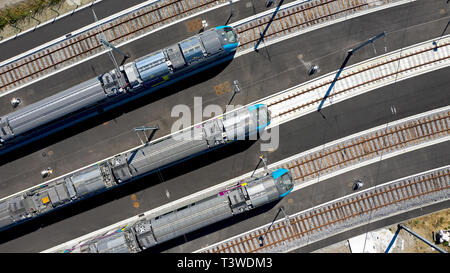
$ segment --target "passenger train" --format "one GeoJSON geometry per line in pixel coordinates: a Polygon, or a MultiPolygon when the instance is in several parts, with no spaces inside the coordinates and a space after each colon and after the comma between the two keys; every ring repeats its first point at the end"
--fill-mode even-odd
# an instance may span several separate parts
{"type": "Polygon", "coordinates": [[[141,216],[137,221],[127,224],[125,227],[102,233],[102,235],[84,240],[81,244],[59,251],[66,253],[70,252],[77,253],[136,253],[150,248],[154,246],[228,218],[233,216],[280,199],[287,195],[293,190],[294,184],[290,172],[286,169],[280,168],[268,175],[241,183],[230,189],[175,210],[156,217],[151,217],[141,216]]]}
{"type": "Polygon", "coordinates": [[[80,121],[99,114],[124,103],[137,98],[230,59],[232,58],[239,44],[238,36],[231,26],[220,26],[208,30],[177,43],[137,59],[120,67],[118,72],[115,69],[65,90],[54,95],[19,109],[0,118],[0,154],[4,153],[60,130],[80,121]]]}
{"type": "Polygon", "coordinates": [[[0,230],[4,230],[57,209],[67,206],[81,200],[153,172],[225,145],[233,141],[247,139],[251,136],[261,134],[270,123],[270,113],[264,103],[241,108],[212,119],[190,128],[146,144],[128,152],[125,152],[70,174],[65,175],[0,201],[0,230]]]}

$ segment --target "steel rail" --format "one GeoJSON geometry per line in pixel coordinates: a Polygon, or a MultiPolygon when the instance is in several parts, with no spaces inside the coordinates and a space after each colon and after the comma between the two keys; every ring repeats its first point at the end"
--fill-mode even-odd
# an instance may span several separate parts
{"type": "MultiPolygon", "coordinates": [[[[371,0],[354,1],[348,0],[317,0],[312,3],[308,2],[298,6],[280,11],[276,17],[264,38],[267,39],[278,34],[286,35],[304,26],[308,27],[317,23],[321,23],[320,20],[335,19],[339,14],[350,12],[356,12],[364,7],[369,8],[370,3],[375,1],[371,0]],[[347,2],[347,6],[343,5],[347,2]],[[361,4],[358,2],[365,2],[361,4]],[[321,7],[323,14],[322,13],[321,15],[321,7]],[[278,30],[276,29],[278,25],[278,30]]],[[[240,50],[249,48],[255,42],[260,38],[260,28],[267,24],[270,16],[266,16],[261,19],[257,19],[256,25],[253,21],[236,27],[237,33],[244,38],[239,47],[240,50]]],[[[385,5],[391,2],[391,0],[383,0],[382,6],[385,5]]]]}
{"type": "MultiPolygon", "coordinates": [[[[435,110],[399,120],[364,131],[307,151],[270,165],[269,169],[286,168],[290,168],[292,174],[295,179],[295,187],[294,191],[318,182],[327,178],[360,166],[365,165],[419,148],[425,145],[431,145],[449,140],[450,109],[448,106],[435,110]],[[346,164],[336,165],[328,170],[332,169],[332,173],[325,174],[321,175],[320,179],[310,176],[309,172],[299,178],[298,171],[301,167],[296,167],[293,165],[315,157],[314,155],[318,153],[325,157],[328,155],[327,150],[336,151],[337,149],[346,148],[345,145],[353,145],[353,147],[364,147],[362,143],[357,144],[356,141],[362,139],[378,142],[378,146],[383,146],[387,151],[382,154],[371,149],[372,155],[368,155],[360,154],[360,158],[345,162],[353,164],[354,165],[346,164]],[[410,135],[408,145],[398,143],[405,139],[392,128],[399,128],[410,135]],[[390,139],[393,135],[397,136],[396,143],[390,139]],[[377,136],[377,138],[371,139],[371,135],[377,136]],[[433,136],[429,136],[431,132],[435,132],[433,136]],[[379,132],[385,131],[384,135],[379,132]],[[413,124],[415,126],[407,126],[413,124]],[[340,169],[336,168],[340,165],[340,169]]],[[[223,190],[228,189],[243,181],[250,176],[251,172],[216,186],[189,197],[183,198],[176,204],[169,204],[153,210],[145,212],[142,216],[150,217],[154,217],[170,211],[175,207],[181,207],[191,203],[195,200],[201,200],[200,196],[209,196],[223,190]]],[[[100,230],[55,247],[50,250],[58,253],[62,248],[67,249],[71,249],[93,238],[114,232],[138,220],[141,215],[139,215],[104,228],[100,230]]],[[[330,161],[337,160],[346,161],[347,157],[342,156],[330,161]]],[[[350,153],[355,154],[351,149],[347,149],[350,153]]],[[[258,171],[261,175],[262,170],[258,171]]]]}
{"type": "MultiPolygon", "coordinates": [[[[36,53],[6,65],[0,68],[0,93],[19,86],[63,67],[103,51],[102,46],[95,37],[98,33],[97,27],[76,36],[51,47],[41,50],[36,53]]],[[[154,4],[143,9],[121,17],[101,26],[109,42],[116,46],[124,41],[143,34],[146,29],[150,30],[154,27],[176,19],[185,17],[196,11],[200,11],[212,6],[216,6],[228,1],[222,0],[218,1],[208,0],[201,1],[197,6],[189,7],[183,0],[173,0],[161,5],[154,4]],[[163,16],[161,11],[176,10],[176,12],[166,12],[163,16]]],[[[383,2],[371,0],[315,0],[311,2],[301,3],[281,10],[274,22],[275,26],[271,26],[265,38],[266,40],[279,34],[287,35],[298,30],[303,26],[310,26],[320,22],[337,19],[339,14],[355,13],[359,10],[385,5],[400,0],[383,0],[383,2]],[[282,19],[295,23],[281,23],[282,19]],[[274,30],[274,28],[281,26],[281,30],[274,30]],[[325,11],[329,11],[328,15],[324,16],[325,11]]],[[[262,17],[263,19],[258,18],[237,26],[237,31],[243,40],[238,50],[245,49],[260,36],[246,41],[247,34],[262,26],[270,14],[262,17]]]]}
{"type": "Polygon", "coordinates": [[[194,1],[194,5],[190,6],[188,2],[181,0],[170,0],[162,3],[158,2],[146,7],[141,10],[122,16],[100,26],[101,30],[96,27],[89,30],[79,35],[62,42],[50,48],[44,49],[36,53],[4,66],[0,68],[0,92],[7,90],[9,86],[18,86],[24,80],[29,78],[33,79],[38,77],[44,72],[51,69],[57,69],[57,65],[69,64],[74,61],[78,61],[80,57],[88,56],[102,51],[102,44],[95,38],[102,30],[107,37],[108,43],[117,44],[124,40],[128,37],[133,38],[136,33],[154,29],[153,27],[159,25],[172,21],[178,18],[182,18],[207,8],[226,2],[225,0],[212,0],[194,1]]]}
{"type": "MultiPolygon", "coordinates": [[[[361,11],[365,11],[374,8],[391,4],[400,1],[396,0],[384,0],[380,1],[370,0],[314,0],[298,5],[283,9],[278,13],[264,38],[267,41],[282,36],[286,36],[297,31],[325,22],[338,19],[361,11]]],[[[260,29],[268,23],[270,15],[266,16],[234,26],[240,35],[241,44],[238,50],[243,50],[252,47],[254,42],[258,40],[260,36],[260,29]]]]}
{"type": "Polygon", "coordinates": [[[441,193],[444,196],[448,196],[448,190],[450,187],[450,166],[434,171],[430,172],[424,175],[418,175],[390,183],[350,196],[345,197],[331,203],[303,212],[290,216],[289,221],[281,220],[277,221],[270,230],[266,234],[265,226],[251,232],[240,235],[232,239],[209,247],[200,251],[204,253],[227,253],[244,252],[249,253],[271,251],[275,249],[288,251],[287,245],[291,244],[291,248],[300,239],[305,239],[319,233],[325,233],[340,224],[345,224],[349,220],[357,218],[359,216],[374,214],[378,211],[401,204],[414,199],[423,199],[426,195],[427,199],[431,194],[441,193]],[[258,238],[265,234],[266,242],[262,246],[258,238]]]}
{"type": "MultiPolygon", "coordinates": [[[[343,72],[337,83],[343,82],[347,81],[355,84],[347,86],[337,86],[330,97],[336,97],[347,92],[357,92],[360,88],[383,81],[387,81],[398,75],[414,72],[422,68],[426,68],[439,63],[450,61],[450,36],[448,36],[446,41],[437,47],[429,45],[422,48],[420,46],[407,49],[407,53],[392,57],[395,53],[379,57],[374,61],[366,62],[361,65],[348,68],[343,72]],[[402,62],[403,68],[397,67],[392,67],[402,62]],[[445,52],[444,56],[440,57],[439,56],[443,50],[445,52]],[[433,57],[426,56],[433,51],[433,57]],[[436,48],[440,53],[434,53],[436,48]],[[378,74],[382,74],[379,76],[373,76],[378,74]]],[[[329,85],[333,79],[326,79],[322,78],[312,86],[302,88],[281,94],[268,99],[263,102],[267,105],[272,114],[272,119],[280,118],[316,104],[320,102],[322,97],[315,94],[320,93],[320,89],[329,85]],[[302,103],[295,103],[294,100],[310,93],[314,98],[302,103]],[[278,106],[279,110],[273,108],[284,103],[289,103],[293,101],[294,106],[289,105],[284,107],[278,106]]]]}
{"type": "Polygon", "coordinates": [[[297,162],[284,167],[301,174],[293,178],[297,180],[305,181],[309,178],[313,178],[323,173],[323,171],[337,167],[342,168],[353,161],[366,157],[377,156],[383,151],[389,152],[394,150],[396,147],[405,148],[410,144],[416,145],[418,141],[426,139],[431,140],[442,135],[448,135],[449,129],[450,110],[442,115],[438,114],[432,117],[425,117],[416,121],[405,124],[399,124],[386,130],[378,131],[374,132],[370,135],[362,137],[347,144],[317,152],[301,162],[297,162]],[[426,128],[426,132],[421,134],[415,132],[419,132],[421,128],[426,128]],[[429,128],[437,128],[433,131],[429,133],[429,128]],[[436,125],[440,122],[440,126],[436,125]]]}

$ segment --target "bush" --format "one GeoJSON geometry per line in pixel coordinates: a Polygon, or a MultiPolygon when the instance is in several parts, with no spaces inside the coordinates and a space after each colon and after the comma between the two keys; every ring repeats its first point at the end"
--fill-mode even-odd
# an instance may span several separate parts
{"type": "Polygon", "coordinates": [[[0,16],[0,30],[1,30],[8,24],[6,20],[3,16],[0,16]]]}
{"type": "Polygon", "coordinates": [[[46,8],[60,3],[64,0],[29,0],[21,3],[13,4],[14,5],[4,7],[0,12],[0,31],[9,23],[14,24],[34,14],[42,12],[46,8]]]}

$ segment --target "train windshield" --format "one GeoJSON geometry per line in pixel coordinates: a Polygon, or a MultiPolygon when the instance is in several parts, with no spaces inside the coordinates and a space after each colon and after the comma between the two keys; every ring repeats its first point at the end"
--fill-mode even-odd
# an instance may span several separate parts
{"type": "Polygon", "coordinates": [[[222,36],[224,40],[230,43],[235,43],[236,41],[236,36],[233,31],[231,27],[227,27],[223,29],[222,36]]]}
{"type": "Polygon", "coordinates": [[[292,189],[294,185],[292,179],[291,174],[288,172],[284,174],[279,178],[277,180],[277,186],[279,189],[280,193],[285,193],[292,189]]]}
{"type": "Polygon", "coordinates": [[[267,107],[259,107],[257,113],[257,118],[258,126],[267,126],[270,122],[270,114],[269,112],[268,114],[267,107]]]}

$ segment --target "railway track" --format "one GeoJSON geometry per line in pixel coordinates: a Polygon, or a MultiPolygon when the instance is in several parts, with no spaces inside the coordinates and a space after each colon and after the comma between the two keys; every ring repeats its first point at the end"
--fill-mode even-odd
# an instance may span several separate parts
{"type": "MultiPolygon", "coordinates": [[[[438,41],[437,46],[433,45],[433,41],[429,41],[377,57],[359,64],[351,66],[343,70],[327,100],[324,105],[328,105],[392,83],[441,68],[446,67],[450,65],[450,35],[447,35],[438,41]]],[[[334,78],[336,72],[332,72],[324,76],[273,95],[258,102],[263,103],[267,105],[272,114],[272,124],[275,126],[304,114],[316,111],[319,104],[323,98],[334,78]]]]}
{"type": "Polygon", "coordinates": [[[286,219],[278,220],[268,229],[269,224],[198,251],[204,253],[239,253],[286,252],[304,246],[363,224],[372,221],[384,218],[428,204],[450,198],[450,165],[438,169],[385,184],[366,190],[290,216],[286,219]],[[260,239],[261,235],[263,239],[263,245],[260,239]]]}
{"type": "Polygon", "coordinates": [[[371,131],[365,134],[359,135],[342,142],[326,146],[318,150],[310,152],[279,167],[291,169],[290,170],[296,183],[303,183],[342,169],[352,166],[361,162],[373,159],[391,153],[402,150],[444,137],[448,136],[450,131],[450,109],[428,115],[415,119],[393,124],[386,127],[371,131]]]}
{"type": "MultiPolygon", "coordinates": [[[[50,74],[62,68],[76,63],[105,51],[105,49],[97,38],[99,30],[95,27],[88,30],[9,63],[0,67],[0,94],[16,89],[39,78],[50,74]]],[[[143,35],[148,32],[212,7],[227,3],[227,0],[204,0],[200,1],[172,0],[165,0],[150,5],[110,21],[100,26],[108,41],[115,46],[119,46],[125,42],[143,35]]],[[[280,10],[265,37],[266,41],[285,36],[315,25],[392,3],[400,2],[404,0],[314,0],[309,2],[292,5],[288,5],[280,10]]],[[[237,30],[240,35],[241,44],[237,51],[245,50],[253,46],[272,15],[268,14],[259,18],[237,25],[237,30]]]]}
{"type": "MultiPolygon", "coordinates": [[[[360,12],[365,11],[396,2],[400,1],[396,0],[313,0],[286,8],[281,8],[271,24],[264,37],[265,42],[285,36],[325,22],[342,18],[360,12]]],[[[271,18],[272,14],[267,15],[235,26],[240,38],[240,45],[238,50],[245,50],[253,47],[271,18]]]]}
{"type": "MultiPolygon", "coordinates": [[[[366,90],[372,90],[378,87],[431,70],[441,68],[449,65],[450,45],[450,35],[441,38],[435,51],[431,41],[426,42],[372,59],[349,67],[343,71],[332,92],[329,99],[335,102],[360,94],[366,90]]],[[[334,77],[334,72],[315,79],[308,82],[270,96],[259,101],[254,102],[251,104],[263,103],[269,106],[272,118],[270,127],[276,126],[305,114],[316,110],[316,106],[334,77]]],[[[445,122],[447,127],[447,131],[442,133],[448,133],[448,113],[447,112],[445,122]]],[[[374,156],[382,151],[375,150],[374,156]]],[[[129,150],[137,149],[139,147],[135,147],[129,150]]],[[[329,168],[321,171],[329,171],[329,168]]],[[[319,174],[317,171],[313,176],[319,174]]],[[[53,180],[51,180],[45,183],[49,183],[53,180]]]]}
{"type": "Polygon", "coordinates": [[[96,37],[102,30],[108,42],[117,46],[124,42],[135,38],[165,25],[226,2],[228,0],[204,0],[200,1],[170,0],[162,0],[144,7],[140,9],[122,16],[100,25],[99,28],[95,27],[50,46],[0,67],[0,93],[20,86],[28,82],[53,72],[64,67],[75,63],[106,50],[96,37]]]}
{"type": "MultiPolygon", "coordinates": [[[[270,169],[289,168],[295,181],[295,190],[305,187],[321,179],[344,172],[361,164],[367,164],[414,149],[418,149],[427,142],[436,143],[449,140],[450,114],[450,106],[442,108],[407,118],[374,128],[318,147],[270,165],[270,169]]],[[[284,251],[289,247],[296,247],[315,238],[321,238],[326,231],[335,231],[336,224],[343,228],[354,227],[361,221],[357,214],[353,215],[341,211],[338,207],[346,208],[343,204],[357,204],[353,206],[365,206],[359,216],[367,218],[370,212],[379,213],[383,216],[389,216],[396,212],[396,205],[408,207],[398,198],[404,198],[403,193],[392,191],[383,193],[383,188],[392,189],[381,185],[374,191],[382,198],[388,197],[382,205],[381,200],[371,200],[363,195],[357,202],[343,203],[343,201],[337,205],[328,204],[320,207],[318,211],[337,215],[341,217],[324,223],[324,219],[309,216],[317,214],[315,207],[306,217],[302,213],[299,219],[310,219],[322,223],[313,225],[311,230],[305,229],[305,223],[296,222],[292,216],[288,225],[279,220],[270,230],[273,234],[267,235],[265,247],[259,247],[259,236],[265,232],[268,225],[211,246],[201,252],[266,252],[284,251]],[[374,201],[377,207],[369,207],[374,201]],[[336,208],[334,213],[327,208],[336,208]],[[302,229],[293,227],[299,224],[302,229]],[[276,232],[281,232],[284,237],[276,232]],[[274,248],[278,246],[281,250],[274,248]]],[[[143,213],[146,217],[157,216],[172,210],[176,207],[181,207],[234,186],[249,177],[251,172],[196,194],[184,198],[175,204],[168,204],[156,209],[143,213]]],[[[423,205],[428,197],[430,201],[442,200],[449,197],[448,189],[449,183],[449,167],[447,167],[445,180],[439,182],[446,187],[435,186],[437,184],[417,184],[429,188],[427,192],[418,192],[414,189],[413,193],[424,194],[410,197],[408,202],[414,201],[416,205],[423,205]]],[[[59,252],[65,249],[69,249],[88,241],[94,237],[103,236],[116,232],[140,219],[138,215],[100,230],[51,249],[51,252],[59,252]]],[[[255,175],[262,175],[263,170],[256,171],[255,175]]],[[[358,194],[370,193],[369,190],[358,194]]]]}
{"type": "MultiPolygon", "coordinates": [[[[275,223],[267,233],[268,225],[237,236],[206,248],[199,251],[212,253],[221,252],[231,253],[236,252],[282,252],[314,242],[351,227],[355,227],[371,218],[373,221],[378,215],[385,217],[397,212],[399,207],[408,209],[418,205],[424,205],[430,197],[430,201],[443,200],[449,198],[450,176],[450,165],[443,169],[429,174],[419,176],[427,178],[411,178],[380,186],[298,214],[291,216],[288,222],[281,220],[275,223]],[[261,247],[259,237],[264,235],[265,243],[261,247]]],[[[450,130],[450,107],[445,107],[439,110],[397,121],[387,125],[378,127],[311,150],[287,159],[271,168],[288,168],[293,176],[296,187],[309,185],[313,181],[362,163],[391,155],[439,139],[448,141],[450,130]]]]}

